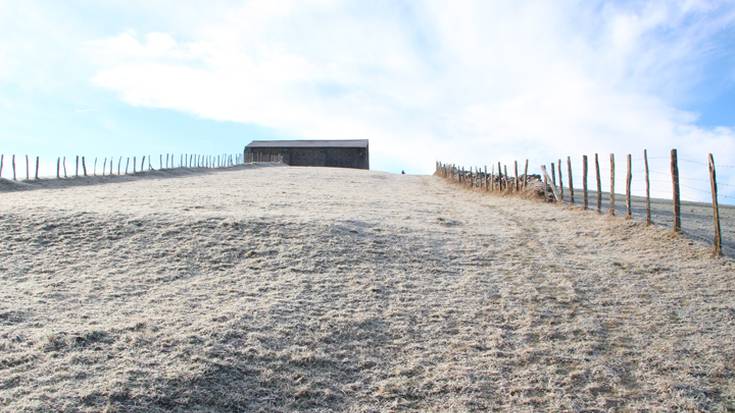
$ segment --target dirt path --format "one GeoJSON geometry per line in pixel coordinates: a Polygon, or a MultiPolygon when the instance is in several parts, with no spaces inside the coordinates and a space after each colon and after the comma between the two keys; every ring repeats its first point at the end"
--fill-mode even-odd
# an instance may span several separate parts
{"type": "Polygon", "coordinates": [[[285,167],[232,171],[103,185],[0,194],[0,404],[9,410],[247,411],[584,411],[661,410],[724,411],[735,409],[735,266],[731,260],[709,259],[707,247],[626,221],[517,199],[487,196],[458,189],[434,177],[401,176],[354,170],[285,167]]]}

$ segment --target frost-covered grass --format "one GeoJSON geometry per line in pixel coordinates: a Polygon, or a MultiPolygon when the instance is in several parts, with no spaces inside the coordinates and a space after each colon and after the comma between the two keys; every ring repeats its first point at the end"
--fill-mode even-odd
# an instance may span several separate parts
{"type": "Polygon", "coordinates": [[[490,196],[462,190],[434,177],[404,176],[345,169],[272,167],[157,177],[109,184],[0,193],[0,411],[487,411],[622,411],[653,410],[726,411],[735,409],[735,266],[730,259],[711,260],[708,246],[673,236],[666,230],[517,198],[490,196]]]}

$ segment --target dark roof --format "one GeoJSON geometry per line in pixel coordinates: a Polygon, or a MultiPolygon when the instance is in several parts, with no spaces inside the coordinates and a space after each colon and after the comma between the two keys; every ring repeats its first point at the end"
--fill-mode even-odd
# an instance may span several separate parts
{"type": "Polygon", "coordinates": [[[256,140],[247,145],[248,148],[265,148],[263,147],[288,148],[314,147],[323,148],[368,148],[368,142],[367,138],[362,140],[256,140]]]}

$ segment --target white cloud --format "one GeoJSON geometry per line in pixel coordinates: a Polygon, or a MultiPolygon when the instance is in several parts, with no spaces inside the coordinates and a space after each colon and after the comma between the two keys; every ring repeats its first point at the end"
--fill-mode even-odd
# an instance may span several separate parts
{"type": "MultiPolygon", "coordinates": [[[[708,129],[695,126],[696,114],[679,111],[676,105],[696,86],[702,74],[701,62],[712,50],[711,38],[733,21],[733,10],[704,2],[656,2],[624,6],[571,1],[543,2],[428,1],[421,3],[381,2],[377,3],[322,1],[252,1],[241,7],[223,8],[182,33],[127,33],[87,43],[98,70],[92,81],[98,86],[116,92],[124,101],[137,106],[175,109],[207,118],[261,124],[293,136],[328,138],[370,138],[376,167],[397,161],[411,171],[429,172],[435,158],[475,165],[529,156],[533,165],[570,154],[579,158],[582,153],[641,153],[644,147],[657,156],[666,156],[670,147],[678,147],[685,157],[704,160],[706,152],[715,152],[723,163],[735,164],[735,135],[730,128],[708,129]]],[[[704,170],[684,168],[688,174],[704,180],[704,170]]],[[[733,185],[735,176],[722,174],[733,185]]],[[[702,197],[684,190],[689,198],[702,197]]],[[[667,170],[664,161],[654,167],[667,170]]]]}

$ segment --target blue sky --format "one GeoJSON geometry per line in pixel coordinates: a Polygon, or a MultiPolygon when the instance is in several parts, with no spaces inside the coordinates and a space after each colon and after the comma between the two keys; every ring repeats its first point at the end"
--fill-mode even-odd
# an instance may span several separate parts
{"type": "MultiPolygon", "coordinates": [[[[706,167],[697,164],[711,151],[723,166],[719,173],[725,202],[735,192],[735,146],[735,2],[680,1],[396,1],[182,1],[0,0],[0,153],[40,155],[50,166],[56,156],[82,154],[89,156],[235,152],[254,138],[368,138],[371,142],[371,166],[379,170],[430,173],[436,158],[472,166],[529,158],[532,167],[571,155],[577,164],[582,154],[634,154],[634,187],[639,190],[640,154],[645,147],[652,156],[652,166],[663,178],[668,150],[675,146],[688,161],[681,169],[693,187],[683,191],[688,199],[706,199],[706,167]]],[[[666,197],[669,187],[659,182],[653,193],[666,197]]]]}

